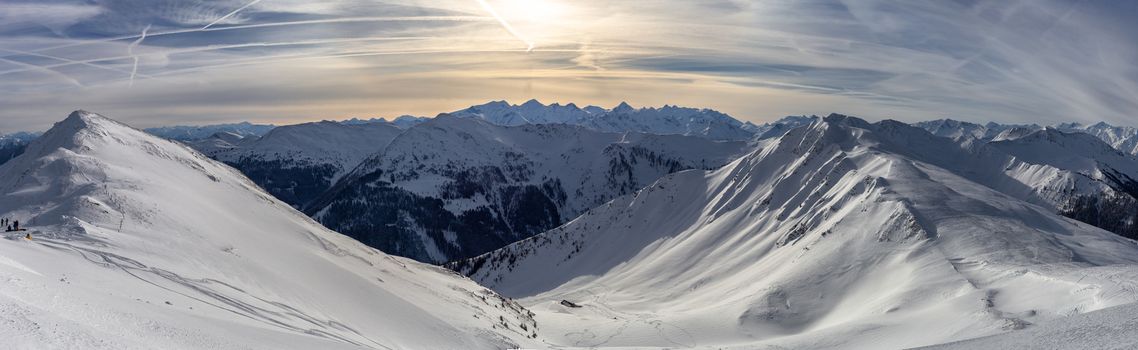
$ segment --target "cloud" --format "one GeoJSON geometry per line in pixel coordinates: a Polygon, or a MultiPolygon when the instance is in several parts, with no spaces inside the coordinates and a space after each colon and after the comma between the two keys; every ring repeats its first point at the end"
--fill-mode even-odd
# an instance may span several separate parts
{"type": "Polygon", "coordinates": [[[912,120],[947,117],[978,121],[1032,122],[1099,121],[1138,126],[1133,114],[1138,108],[1138,45],[1132,38],[1138,36],[1138,5],[1128,2],[1007,1],[759,0],[658,1],[540,0],[547,13],[531,16],[516,1],[364,0],[305,1],[301,0],[106,0],[95,2],[60,0],[18,1],[0,7],[0,51],[1,132],[44,128],[61,116],[57,109],[84,107],[142,123],[194,122],[196,118],[274,119],[301,120],[366,115],[435,114],[486,100],[540,98],[544,100],[602,105],[627,100],[637,105],[682,104],[720,109],[744,119],[763,122],[783,115],[838,112],[912,120]],[[144,40],[139,40],[146,25],[153,25],[144,40]],[[128,89],[135,71],[135,89],[128,89]]]}

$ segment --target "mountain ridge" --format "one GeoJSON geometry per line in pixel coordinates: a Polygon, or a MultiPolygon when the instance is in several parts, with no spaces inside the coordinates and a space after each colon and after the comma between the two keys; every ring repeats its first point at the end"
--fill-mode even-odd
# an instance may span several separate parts
{"type": "Polygon", "coordinates": [[[1026,203],[943,168],[891,151],[890,133],[909,133],[907,124],[885,121],[872,124],[856,118],[833,115],[759,144],[759,149],[718,170],[678,172],[593,210],[566,225],[465,262],[448,265],[535,310],[544,328],[565,335],[552,341],[589,346],[672,346],[828,348],[898,348],[929,345],[1008,331],[1073,314],[1136,301],[1136,242],[1058,215],[1043,207],[1026,203]],[[571,331],[587,326],[592,337],[571,331]],[[568,300],[581,308],[564,307],[558,301],[568,300]]]}

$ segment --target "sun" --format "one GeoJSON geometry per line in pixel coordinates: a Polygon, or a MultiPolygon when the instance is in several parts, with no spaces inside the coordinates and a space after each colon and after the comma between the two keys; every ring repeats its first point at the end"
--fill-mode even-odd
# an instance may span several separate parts
{"type": "Polygon", "coordinates": [[[477,0],[484,10],[494,17],[504,29],[516,38],[527,45],[527,51],[532,51],[540,42],[562,37],[572,32],[573,25],[567,20],[573,17],[570,11],[573,9],[561,0],[477,0]]]}

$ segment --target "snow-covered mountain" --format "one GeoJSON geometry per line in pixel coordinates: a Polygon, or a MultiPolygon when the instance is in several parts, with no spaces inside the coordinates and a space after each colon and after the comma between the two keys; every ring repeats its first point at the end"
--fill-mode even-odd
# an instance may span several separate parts
{"type": "Polygon", "coordinates": [[[1081,132],[1093,135],[1115,148],[1126,153],[1134,155],[1138,155],[1138,128],[1132,127],[1123,127],[1113,126],[1104,122],[1101,122],[1090,125],[1084,125],[1077,123],[1068,123],[1055,125],[1057,129],[1070,132],[1081,132]]]}
{"type": "Polygon", "coordinates": [[[992,142],[987,145],[1011,155],[1019,162],[1009,163],[1005,173],[1031,187],[1033,196],[1046,203],[1052,204],[1061,214],[1131,238],[1138,238],[1138,181],[1132,177],[1138,176],[1138,158],[1120,151],[1089,134],[1064,132],[1051,128],[1045,128],[1017,138],[992,142]]]}
{"type": "Polygon", "coordinates": [[[991,187],[1001,178],[940,166],[941,161],[976,157],[976,153],[941,151],[957,144],[902,123],[890,121],[871,124],[852,117],[834,115],[760,143],[756,151],[716,171],[686,171],[669,175],[639,191],[598,207],[561,227],[476,258],[450,266],[531,308],[552,342],[587,347],[900,348],[942,343],[1004,332],[1071,315],[1138,301],[1138,243],[1054,213],[1052,209],[1025,202],[991,187]]]}
{"type": "Polygon", "coordinates": [[[88,112],[75,112],[29,146],[27,153],[0,167],[0,217],[21,221],[27,232],[5,233],[0,245],[0,335],[5,348],[154,349],[494,349],[541,346],[528,311],[465,278],[443,269],[388,255],[325,228],[266,193],[236,171],[185,147],[88,112]]]}
{"type": "Polygon", "coordinates": [[[387,252],[427,262],[440,263],[483,253],[560,225],[589,209],[649,184],[665,174],[687,169],[712,169],[723,165],[744,153],[745,142],[723,142],[688,136],[601,132],[582,127],[563,124],[525,124],[513,127],[501,126],[473,118],[461,118],[444,115],[410,129],[393,140],[385,150],[370,158],[305,211],[327,226],[387,252]]]}
{"type": "Polygon", "coordinates": [[[328,121],[317,122],[277,127],[262,137],[248,141],[235,141],[231,138],[214,138],[190,144],[199,150],[238,169],[271,194],[291,205],[301,207],[327,190],[341,177],[353,169],[369,156],[380,151],[403,130],[389,123],[372,123],[350,124],[328,121]]]}
{"type": "Polygon", "coordinates": [[[470,107],[449,114],[457,117],[481,119],[497,125],[514,126],[529,124],[564,124],[584,126],[594,130],[610,132],[635,132],[665,135],[680,135],[695,136],[715,140],[727,140],[734,141],[747,140],[753,137],[755,125],[739,121],[725,114],[712,110],[670,106],[659,108],[635,108],[623,102],[619,105],[611,109],[592,106],[581,108],[572,103],[565,105],[557,104],[545,105],[536,100],[531,100],[519,105],[512,105],[505,101],[497,101],[470,107]]]}
{"type": "Polygon", "coordinates": [[[238,135],[242,137],[257,136],[262,136],[276,127],[274,125],[254,124],[247,122],[222,124],[198,126],[169,126],[144,129],[147,132],[160,137],[173,140],[184,141],[194,141],[208,138],[218,133],[230,133],[238,135]]]}
{"type": "MultiPolygon", "coordinates": [[[[1093,135],[1079,131],[1069,132],[1050,127],[1018,126],[1001,126],[993,123],[983,126],[948,120],[936,122],[939,127],[929,123],[917,124],[920,128],[931,129],[934,134],[953,138],[956,147],[944,141],[939,145],[926,147],[925,160],[953,169],[976,181],[1021,199],[1050,208],[1061,214],[1131,238],[1138,238],[1138,181],[1132,177],[1138,176],[1138,158],[1120,151],[1093,135]]],[[[931,145],[937,141],[926,141],[931,145]]]]}

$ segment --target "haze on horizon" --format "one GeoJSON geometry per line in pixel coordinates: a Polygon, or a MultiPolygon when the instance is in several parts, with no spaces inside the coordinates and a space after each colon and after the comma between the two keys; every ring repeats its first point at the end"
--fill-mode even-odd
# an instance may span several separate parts
{"type": "Polygon", "coordinates": [[[624,100],[636,106],[680,105],[718,109],[744,121],[764,122],[788,115],[836,112],[909,121],[946,117],[966,120],[1016,123],[1097,122],[1132,125],[1138,108],[1138,23],[1138,2],[999,1],[787,1],[729,0],[684,1],[502,0],[345,0],[316,2],[293,0],[5,0],[0,6],[0,128],[0,133],[45,129],[74,109],[93,110],[140,127],[246,121],[285,124],[308,120],[433,115],[492,100],[556,102],[612,106],[624,100]]]}

